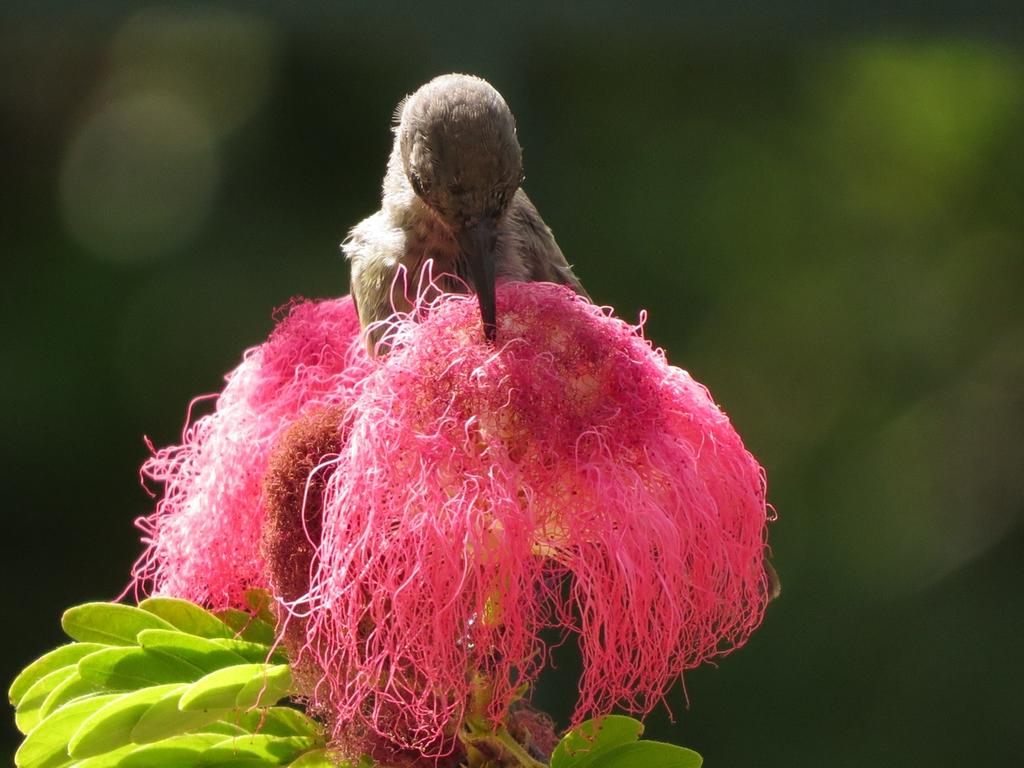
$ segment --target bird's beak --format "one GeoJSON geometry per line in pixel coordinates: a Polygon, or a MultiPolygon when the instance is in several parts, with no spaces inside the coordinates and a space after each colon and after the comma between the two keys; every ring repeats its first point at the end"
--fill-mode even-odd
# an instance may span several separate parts
{"type": "Polygon", "coordinates": [[[477,223],[461,229],[457,235],[457,239],[467,264],[480,307],[485,337],[490,341],[495,340],[496,332],[495,249],[497,237],[495,222],[489,219],[483,219],[477,223]]]}

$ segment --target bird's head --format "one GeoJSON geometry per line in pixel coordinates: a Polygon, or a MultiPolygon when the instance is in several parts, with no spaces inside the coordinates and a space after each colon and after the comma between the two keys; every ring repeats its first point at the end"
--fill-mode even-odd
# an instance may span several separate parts
{"type": "Polygon", "coordinates": [[[522,181],[522,153],[517,138],[514,118],[502,96],[487,82],[474,76],[451,74],[435,78],[407,98],[395,113],[398,120],[396,133],[405,175],[415,193],[450,231],[459,244],[478,297],[487,338],[493,339],[495,334],[495,248],[498,222],[505,213],[522,181]]]}

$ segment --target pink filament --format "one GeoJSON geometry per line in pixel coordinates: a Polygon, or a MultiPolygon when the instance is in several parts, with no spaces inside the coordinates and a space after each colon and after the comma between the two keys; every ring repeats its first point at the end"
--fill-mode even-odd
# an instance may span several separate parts
{"type": "Polygon", "coordinates": [[[359,323],[351,298],[293,302],[267,341],[247,351],[241,364],[226,377],[226,386],[213,412],[191,423],[191,412],[183,432],[182,444],[156,450],[141,468],[141,475],[165,485],[154,513],[137,521],[148,547],[132,569],[136,591],[177,596],[216,608],[244,605],[244,591],[250,587],[266,587],[265,565],[259,549],[264,516],[262,484],[270,453],[279,435],[302,414],[315,407],[347,405],[356,386],[373,366],[359,338],[359,323]]]}
{"type": "Polygon", "coordinates": [[[761,622],[769,591],[764,562],[767,528],[764,473],[704,387],[666,361],[635,329],[555,285],[509,284],[498,288],[498,347],[484,343],[475,297],[446,296],[437,300],[421,322],[398,321],[393,330],[394,351],[369,378],[349,411],[356,414],[338,466],[324,490],[319,566],[310,586],[306,649],[324,672],[314,703],[335,714],[336,730],[376,734],[401,746],[437,755],[451,748],[450,732],[465,716],[483,677],[491,687],[483,714],[498,719],[507,713],[518,685],[533,682],[548,659],[541,631],[553,627],[577,635],[584,663],[575,721],[619,707],[634,713],[648,713],[683,671],[740,646],[761,622]]]}

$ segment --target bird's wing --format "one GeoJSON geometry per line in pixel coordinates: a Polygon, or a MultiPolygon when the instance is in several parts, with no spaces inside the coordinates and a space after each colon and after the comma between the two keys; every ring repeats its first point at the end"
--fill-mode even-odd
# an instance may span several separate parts
{"type": "MultiPolygon", "coordinates": [[[[363,328],[388,318],[396,309],[402,311],[408,310],[408,303],[401,290],[392,292],[392,286],[405,249],[405,235],[403,231],[390,225],[381,211],[355,225],[342,245],[342,251],[350,262],[351,271],[350,290],[363,328]]],[[[377,327],[368,332],[368,342],[371,347],[379,340],[382,330],[377,327]]]]}
{"type": "Polygon", "coordinates": [[[522,274],[508,274],[509,278],[528,281],[545,281],[567,285],[586,298],[590,298],[573,271],[556,242],[554,236],[524,191],[520,188],[514,196],[508,215],[512,250],[517,256],[509,266],[522,274]]]}

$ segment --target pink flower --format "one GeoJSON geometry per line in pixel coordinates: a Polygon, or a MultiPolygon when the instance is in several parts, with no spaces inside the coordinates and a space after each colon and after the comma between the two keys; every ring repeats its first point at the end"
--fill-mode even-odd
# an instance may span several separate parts
{"type": "Polygon", "coordinates": [[[148,548],[132,569],[137,590],[181,597],[216,608],[243,605],[245,589],[266,586],[265,565],[260,547],[264,519],[263,478],[271,452],[280,434],[302,414],[318,407],[347,405],[355,387],[373,366],[364,351],[351,298],[313,302],[293,302],[267,341],[247,351],[241,364],[226,377],[227,384],[213,412],[191,423],[191,409],[203,397],[193,401],[180,445],[157,449],[141,468],[141,475],[165,485],[155,513],[138,521],[148,548]]]}
{"type": "MultiPolygon", "coordinates": [[[[474,297],[442,296],[420,322],[397,323],[393,351],[368,379],[350,408],[348,439],[318,503],[324,512],[317,567],[301,608],[307,650],[323,673],[313,704],[332,714],[335,731],[434,755],[451,751],[454,730],[471,714],[503,720],[521,685],[533,683],[547,662],[546,628],[576,637],[584,663],[575,720],[617,708],[646,714],[684,671],[742,645],[762,619],[769,589],[764,560],[768,517],[763,471],[704,387],[673,366],[632,327],[556,285],[510,283],[499,288],[497,347],[484,343],[474,297]]],[[[188,527],[164,545],[164,585],[195,587],[198,582],[183,540],[208,542],[187,513],[188,527]]],[[[260,428],[261,447],[299,407],[272,396],[271,428],[260,428]]],[[[216,596],[236,594],[218,580],[216,596]]],[[[239,450],[225,440],[216,450],[239,450]]],[[[196,565],[213,568],[206,555],[196,565]]],[[[213,570],[228,577],[219,560],[213,570]]],[[[199,448],[214,450],[210,437],[199,448]]]]}

